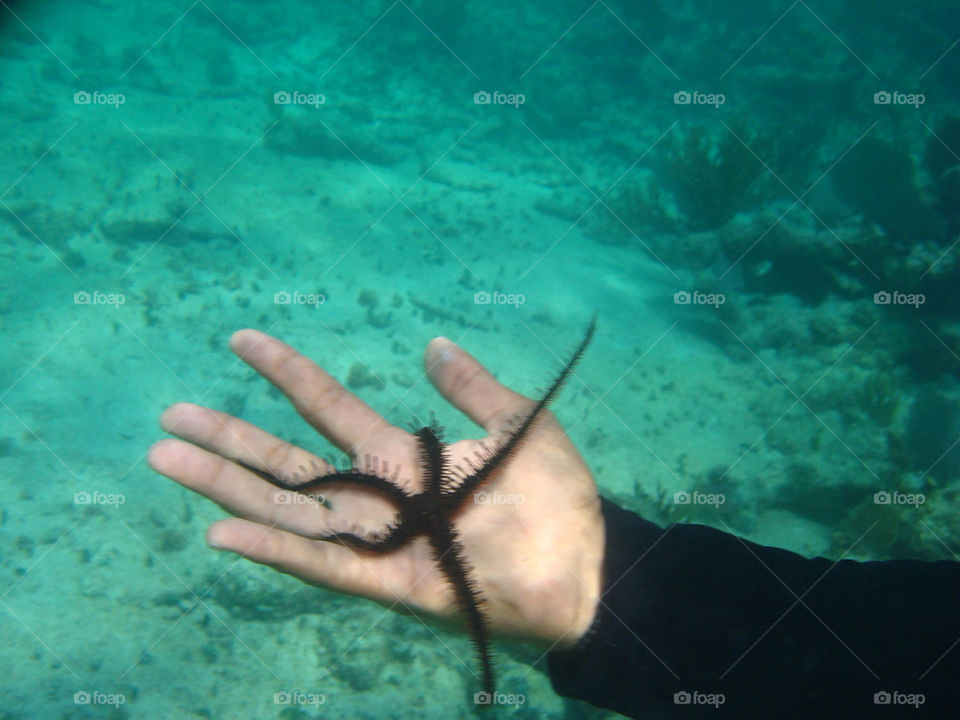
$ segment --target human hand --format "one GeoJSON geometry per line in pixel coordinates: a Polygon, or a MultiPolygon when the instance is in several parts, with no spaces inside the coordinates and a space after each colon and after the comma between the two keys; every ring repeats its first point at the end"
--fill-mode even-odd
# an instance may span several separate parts
{"type": "MultiPolygon", "coordinates": [[[[373,599],[392,608],[452,617],[457,612],[453,590],[436,563],[426,538],[420,537],[389,554],[377,554],[311,538],[348,529],[363,535],[386,527],[397,509],[377,492],[345,485],[324,488],[327,505],[278,502],[278,488],[245,467],[284,479],[299,475],[303,481],[334,469],[316,456],[233,416],[188,403],[178,403],[162,414],[161,427],[180,438],[159,440],[149,451],[149,464],[154,470],[211,499],[236,516],[213,524],[206,535],[209,544],[296,576],[309,583],[373,599]]],[[[516,501],[508,504],[481,504],[468,497],[454,522],[485,602],[485,613],[492,629],[561,649],[572,647],[591,625],[600,594],[604,531],[598,494],[590,471],[551,413],[546,410],[515,452],[481,489],[516,501]]],[[[230,348],[283,392],[307,421],[336,446],[357,459],[369,455],[402,470],[396,483],[411,494],[422,490],[415,436],[387,421],[310,360],[283,342],[253,330],[242,330],[231,337],[230,348]]],[[[507,430],[509,422],[530,408],[533,402],[501,385],[478,361],[444,337],[430,342],[423,359],[428,376],[444,397],[494,438],[507,430]]],[[[481,447],[478,440],[462,440],[447,446],[451,466],[463,465],[481,447]]]]}

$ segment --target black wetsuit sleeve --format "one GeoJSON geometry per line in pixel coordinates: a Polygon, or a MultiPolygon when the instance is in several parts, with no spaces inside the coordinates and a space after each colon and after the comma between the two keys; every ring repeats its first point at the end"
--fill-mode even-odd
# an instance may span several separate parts
{"type": "Polygon", "coordinates": [[[592,627],[572,650],[551,653],[547,662],[555,691],[636,718],[915,718],[960,718],[960,563],[905,560],[866,562],[809,559],[781,549],[758,545],[703,525],[675,524],[663,529],[605,500],[602,504],[606,530],[603,595],[592,627]]]}

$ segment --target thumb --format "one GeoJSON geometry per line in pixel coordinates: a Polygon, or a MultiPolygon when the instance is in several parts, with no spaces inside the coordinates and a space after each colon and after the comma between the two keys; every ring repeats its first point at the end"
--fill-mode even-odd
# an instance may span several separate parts
{"type": "Polygon", "coordinates": [[[530,400],[502,385],[480,362],[447,338],[437,337],[428,344],[424,357],[425,369],[431,381],[441,394],[454,406],[489,433],[497,432],[504,422],[530,406],[530,400]]]}

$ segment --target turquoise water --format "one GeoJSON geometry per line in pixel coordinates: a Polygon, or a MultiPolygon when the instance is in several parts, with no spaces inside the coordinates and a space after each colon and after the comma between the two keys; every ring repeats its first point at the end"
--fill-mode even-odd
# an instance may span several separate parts
{"type": "MultiPolygon", "coordinates": [[[[425,424],[434,410],[452,439],[481,431],[440,399],[422,372],[422,348],[437,334],[454,339],[518,392],[535,395],[598,312],[598,336],[553,409],[590,465],[604,494],[660,523],[694,520],[813,556],[953,558],[960,549],[954,510],[960,472],[960,310],[957,242],[960,229],[960,14],[954,2],[928,2],[918,11],[893,2],[429,2],[90,2],[5,2],[0,9],[0,100],[4,138],[0,167],[0,271],[4,353],[0,359],[0,693],[2,718],[447,718],[473,715],[476,668],[470,641],[454,632],[320,589],[205,547],[204,530],[225,511],[153,472],[145,464],[163,408],[182,400],[223,409],[323,456],[333,451],[268,384],[227,350],[230,333],[249,326],[283,339],[315,360],[394,424],[425,424]]],[[[525,701],[502,711],[529,718],[607,716],[552,694],[541,650],[503,643],[497,647],[502,687],[525,701]]]]}

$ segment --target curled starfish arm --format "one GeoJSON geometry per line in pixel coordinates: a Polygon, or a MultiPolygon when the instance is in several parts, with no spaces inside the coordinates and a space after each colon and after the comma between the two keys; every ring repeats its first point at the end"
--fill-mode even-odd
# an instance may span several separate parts
{"type": "Polygon", "coordinates": [[[311,494],[341,483],[348,484],[381,493],[398,504],[402,504],[409,496],[406,492],[390,480],[379,476],[353,470],[346,470],[325,475],[314,478],[295,488],[287,488],[303,494],[311,494]]]}
{"type": "Polygon", "coordinates": [[[383,533],[366,537],[350,532],[339,532],[317,536],[313,539],[332,542],[338,542],[354,550],[382,553],[390,552],[403,546],[409,541],[412,534],[407,526],[400,524],[388,527],[383,533]]]}

